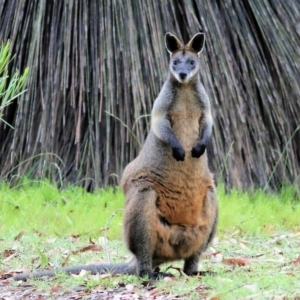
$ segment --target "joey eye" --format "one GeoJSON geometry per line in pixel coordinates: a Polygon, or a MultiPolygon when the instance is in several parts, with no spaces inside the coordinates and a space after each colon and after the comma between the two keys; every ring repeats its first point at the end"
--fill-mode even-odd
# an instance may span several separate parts
{"type": "Polygon", "coordinates": [[[195,64],[195,61],[190,61],[190,64],[193,65],[195,64]]]}
{"type": "Polygon", "coordinates": [[[178,63],[178,61],[173,61],[173,65],[177,65],[178,63]]]}

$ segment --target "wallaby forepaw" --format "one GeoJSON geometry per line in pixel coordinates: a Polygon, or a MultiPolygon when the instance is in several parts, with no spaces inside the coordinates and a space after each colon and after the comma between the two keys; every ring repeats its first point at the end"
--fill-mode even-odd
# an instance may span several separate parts
{"type": "Polygon", "coordinates": [[[192,157],[197,158],[198,158],[205,152],[206,146],[205,144],[197,144],[196,146],[192,148],[192,153],[191,151],[192,157]]]}
{"type": "Polygon", "coordinates": [[[173,157],[178,161],[184,161],[185,156],[185,152],[183,148],[181,147],[175,147],[177,148],[172,148],[173,152],[173,157]]]}

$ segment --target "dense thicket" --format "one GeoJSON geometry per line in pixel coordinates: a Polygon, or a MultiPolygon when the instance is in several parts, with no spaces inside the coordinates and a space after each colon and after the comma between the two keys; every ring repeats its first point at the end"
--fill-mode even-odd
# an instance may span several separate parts
{"type": "Polygon", "coordinates": [[[195,33],[202,30],[206,33],[207,43],[201,58],[202,66],[201,77],[211,100],[214,120],[214,132],[209,149],[210,164],[217,178],[225,181],[227,188],[234,186],[241,188],[260,186],[278,187],[282,183],[294,183],[299,185],[300,163],[300,74],[300,1],[260,0],[189,0],[181,1],[123,0],[56,1],[36,0],[0,0],[0,41],[11,40],[14,57],[10,70],[31,68],[27,84],[28,91],[5,111],[7,121],[14,126],[14,130],[4,124],[0,123],[0,175],[10,180],[25,175],[38,177],[49,176],[56,180],[62,178],[89,188],[117,183],[124,166],[136,156],[149,128],[149,115],[154,100],[166,78],[168,63],[168,56],[164,48],[163,39],[165,32],[170,31],[186,41],[195,33]]]}

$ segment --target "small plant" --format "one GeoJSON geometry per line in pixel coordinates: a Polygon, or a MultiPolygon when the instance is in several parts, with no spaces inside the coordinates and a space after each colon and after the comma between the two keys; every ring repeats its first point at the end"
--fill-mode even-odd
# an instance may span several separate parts
{"type": "Polygon", "coordinates": [[[0,47],[0,121],[2,121],[12,128],[12,126],[6,122],[3,118],[3,114],[4,108],[10,105],[13,101],[15,99],[20,95],[26,91],[22,89],[26,80],[30,68],[26,68],[21,76],[18,70],[14,72],[13,75],[9,76],[8,71],[8,66],[10,62],[11,55],[10,54],[10,47],[11,45],[9,41],[5,44],[1,44],[0,47]]]}

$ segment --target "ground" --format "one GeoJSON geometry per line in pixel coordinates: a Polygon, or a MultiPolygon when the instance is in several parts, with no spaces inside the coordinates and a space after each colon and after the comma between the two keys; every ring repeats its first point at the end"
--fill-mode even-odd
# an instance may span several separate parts
{"type": "Polygon", "coordinates": [[[104,237],[94,240],[83,237],[55,238],[48,238],[36,233],[35,238],[22,232],[12,240],[1,244],[1,254],[3,258],[1,265],[0,299],[33,299],[37,300],[50,299],[195,299],[300,299],[300,232],[296,232],[266,236],[246,236],[238,230],[226,235],[222,239],[216,238],[208,251],[201,257],[199,267],[201,271],[198,276],[188,277],[181,270],[182,263],[162,266],[175,276],[169,276],[159,280],[140,279],[135,276],[124,275],[120,276],[108,274],[92,276],[84,272],[75,276],[67,276],[60,274],[56,278],[39,280],[30,280],[26,282],[16,282],[12,280],[12,275],[17,272],[26,271],[31,268],[41,268],[82,263],[102,262],[108,259],[121,260],[128,258],[128,254],[124,248],[121,241],[109,241],[104,237]]]}

